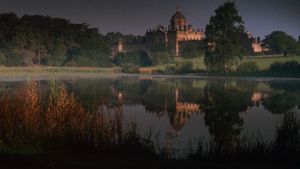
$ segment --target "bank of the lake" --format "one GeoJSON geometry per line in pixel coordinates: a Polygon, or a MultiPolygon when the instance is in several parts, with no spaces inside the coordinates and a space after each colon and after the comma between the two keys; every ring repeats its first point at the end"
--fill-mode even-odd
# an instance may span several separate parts
{"type": "MultiPolygon", "coordinates": [[[[294,70],[290,72],[281,71],[261,70],[256,71],[252,72],[248,72],[232,71],[224,73],[215,73],[207,72],[204,70],[197,70],[197,69],[185,72],[175,71],[171,72],[161,69],[163,67],[140,67],[137,71],[131,72],[124,72],[122,68],[118,67],[111,67],[107,68],[99,67],[45,67],[41,66],[21,67],[8,67],[0,66],[0,79],[9,79],[37,77],[47,77],[51,76],[64,77],[80,77],[103,76],[151,76],[158,77],[156,76],[169,77],[188,77],[186,78],[194,77],[192,78],[201,77],[222,77],[226,78],[230,77],[245,78],[290,78],[295,79],[300,78],[300,72],[294,70]]],[[[287,65],[281,65],[284,69],[287,65]]]]}
{"type": "Polygon", "coordinates": [[[34,66],[14,67],[10,67],[0,66],[0,73],[3,74],[9,74],[28,73],[35,73],[39,74],[44,73],[106,73],[104,74],[120,73],[121,71],[122,70],[118,67],[107,67],[109,68],[101,67],[60,67],[40,66],[34,66]]]}

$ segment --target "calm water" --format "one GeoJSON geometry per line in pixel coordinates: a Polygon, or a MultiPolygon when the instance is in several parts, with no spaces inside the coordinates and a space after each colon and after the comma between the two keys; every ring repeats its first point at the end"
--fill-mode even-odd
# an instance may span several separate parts
{"type": "MultiPolygon", "coordinates": [[[[161,144],[171,144],[179,149],[183,149],[192,141],[202,138],[229,138],[246,135],[254,135],[259,133],[265,141],[271,141],[274,137],[276,127],[279,123],[282,116],[288,112],[294,112],[300,116],[300,81],[294,80],[265,80],[197,78],[175,78],[125,77],[108,77],[106,78],[69,78],[67,79],[61,78],[55,82],[57,86],[65,86],[70,93],[74,93],[75,98],[87,109],[91,112],[101,109],[112,118],[118,120],[124,128],[128,127],[130,123],[136,122],[140,133],[146,133],[151,129],[158,134],[157,138],[161,144]]],[[[0,96],[5,92],[14,92],[16,88],[26,84],[26,81],[2,81],[0,84],[0,96]]],[[[51,81],[47,80],[38,80],[38,86],[42,92],[40,94],[42,98],[46,96],[50,88],[51,81]]]]}

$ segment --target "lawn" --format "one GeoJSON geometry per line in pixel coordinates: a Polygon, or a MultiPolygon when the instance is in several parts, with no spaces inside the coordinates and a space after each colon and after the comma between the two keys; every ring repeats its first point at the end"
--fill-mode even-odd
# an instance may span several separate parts
{"type": "Polygon", "coordinates": [[[271,56],[273,57],[267,56],[257,56],[249,58],[243,60],[242,62],[247,62],[251,61],[256,62],[260,69],[263,70],[268,69],[268,68],[271,64],[275,62],[279,62],[283,63],[288,61],[292,61],[293,60],[298,62],[299,64],[300,62],[300,56],[290,56],[286,57],[278,56],[271,56]]]}
{"type": "Polygon", "coordinates": [[[109,68],[91,67],[60,67],[40,66],[36,66],[16,67],[10,67],[0,66],[0,73],[3,74],[12,74],[19,73],[17,74],[30,73],[38,73],[36,74],[45,73],[98,73],[107,74],[120,73],[120,68],[116,67],[109,68]]]}
{"type": "MultiPolygon", "coordinates": [[[[256,62],[260,69],[263,70],[267,69],[272,63],[277,62],[281,62],[281,63],[294,60],[300,63],[300,56],[290,56],[286,57],[280,56],[265,56],[261,55],[263,56],[253,56],[248,58],[244,58],[244,59],[240,61],[238,58],[237,60],[239,64],[246,62],[256,62]]],[[[194,69],[201,70],[205,70],[206,68],[205,64],[204,63],[204,57],[201,57],[197,58],[189,59],[179,58],[175,58],[175,59],[174,63],[167,64],[163,65],[155,66],[153,68],[164,70],[168,65],[174,65],[177,63],[181,63],[186,61],[191,62],[193,62],[194,66],[194,69]]]]}
{"type": "MultiPolygon", "coordinates": [[[[6,75],[19,74],[24,74],[31,73],[35,74],[48,73],[91,73],[110,74],[121,73],[121,68],[117,67],[108,68],[86,67],[51,67],[47,66],[43,67],[44,66],[22,67],[8,67],[0,66],[0,75],[8,74],[6,75]]],[[[300,63],[300,56],[291,56],[287,57],[279,56],[253,56],[248,58],[244,58],[242,61],[238,60],[239,64],[242,63],[251,61],[256,62],[260,69],[263,70],[267,69],[272,63],[277,62],[285,62],[294,60],[300,63]]],[[[188,62],[193,62],[193,69],[198,70],[205,70],[206,68],[204,61],[204,57],[200,57],[196,58],[188,59],[178,57],[171,63],[161,65],[157,65],[149,67],[144,67],[140,69],[141,73],[150,73],[156,70],[160,70],[164,71],[169,66],[174,66],[179,63],[188,62]]]]}

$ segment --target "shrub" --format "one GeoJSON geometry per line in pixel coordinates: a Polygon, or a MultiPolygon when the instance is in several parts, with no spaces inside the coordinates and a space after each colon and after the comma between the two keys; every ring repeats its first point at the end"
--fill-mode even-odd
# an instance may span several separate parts
{"type": "Polygon", "coordinates": [[[296,53],[297,56],[300,56],[300,43],[298,43],[296,53]]]}
{"type": "Polygon", "coordinates": [[[122,72],[127,73],[138,73],[139,71],[139,67],[133,64],[129,63],[125,64],[122,66],[122,72]]]}
{"type": "Polygon", "coordinates": [[[151,59],[153,64],[157,65],[161,64],[165,64],[170,62],[174,59],[173,58],[168,52],[155,52],[151,54],[151,59]]]}
{"type": "Polygon", "coordinates": [[[161,69],[157,69],[152,72],[152,73],[156,73],[160,74],[165,72],[165,71],[161,69]]]}
{"type": "Polygon", "coordinates": [[[181,63],[176,63],[176,72],[181,73],[188,73],[192,71],[193,69],[193,63],[191,62],[186,61],[181,63]]]}
{"type": "Polygon", "coordinates": [[[299,74],[300,72],[300,64],[298,62],[294,61],[287,61],[289,62],[281,63],[276,62],[270,65],[269,71],[276,73],[282,73],[295,74],[299,74]]]}
{"type": "Polygon", "coordinates": [[[243,72],[246,73],[255,72],[259,71],[259,68],[256,62],[246,62],[241,64],[237,67],[237,71],[239,72],[243,72]]]}
{"type": "Polygon", "coordinates": [[[6,58],[4,54],[2,53],[0,53],[0,65],[4,65],[5,63],[6,58]]]}
{"type": "Polygon", "coordinates": [[[78,65],[76,61],[72,60],[67,62],[63,65],[65,66],[72,67],[77,67],[78,65]]]}
{"type": "Polygon", "coordinates": [[[176,73],[176,67],[173,65],[167,65],[166,68],[166,72],[169,73],[176,73]]]}
{"type": "Polygon", "coordinates": [[[197,57],[202,56],[204,55],[203,46],[203,44],[201,43],[199,44],[191,44],[185,47],[182,52],[182,56],[185,58],[193,58],[197,57]]]}
{"type": "Polygon", "coordinates": [[[115,64],[123,67],[123,65],[130,64],[132,64],[142,66],[151,66],[152,64],[152,62],[148,54],[149,53],[147,53],[143,51],[131,51],[133,52],[124,53],[120,53],[115,56],[113,60],[114,65],[115,64]]]}

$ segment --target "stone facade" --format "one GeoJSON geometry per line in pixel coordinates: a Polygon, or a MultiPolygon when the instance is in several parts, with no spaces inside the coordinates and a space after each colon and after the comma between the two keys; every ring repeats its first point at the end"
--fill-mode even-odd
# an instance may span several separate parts
{"type": "Polygon", "coordinates": [[[147,30],[146,36],[147,40],[147,48],[153,51],[154,50],[165,48],[166,49],[172,54],[176,56],[180,56],[182,53],[184,45],[185,47],[190,42],[192,43],[199,42],[204,39],[204,33],[203,31],[198,29],[197,31],[193,29],[192,25],[188,25],[185,17],[180,10],[180,8],[178,7],[175,14],[171,17],[170,24],[167,28],[161,25],[160,25],[155,29],[153,29],[147,30]],[[186,43],[181,43],[184,42],[186,43]]]}
{"type": "Polygon", "coordinates": [[[254,54],[261,54],[269,51],[269,49],[265,48],[262,41],[261,42],[260,37],[255,38],[255,36],[254,38],[250,32],[247,32],[249,40],[250,38],[252,42],[252,47],[254,54]]]}

